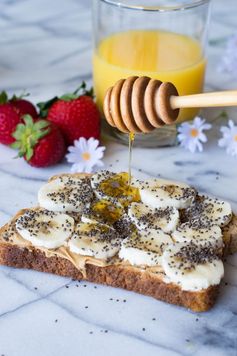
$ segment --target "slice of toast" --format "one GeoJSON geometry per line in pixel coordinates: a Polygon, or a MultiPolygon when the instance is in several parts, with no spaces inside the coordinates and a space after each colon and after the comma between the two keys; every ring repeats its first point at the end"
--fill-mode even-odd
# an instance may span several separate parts
{"type": "MultiPolygon", "coordinates": [[[[150,296],[163,301],[185,307],[197,312],[205,311],[209,309],[214,305],[218,293],[219,285],[215,285],[199,291],[188,291],[182,290],[180,286],[173,283],[168,283],[164,281],[164,274],[161,268],[141,268],[133,266],[128,263],[123,263],[111,262],[103,265],[94,258],[84,258],[80,269],[71,256],[67,253],[61,253],[60,248],[56,250],[51,251],[33,246],[30,242],[24,243],[15,228],[15,222],[18,217],[23,214],[24,210],[22,210],[8,223],[0,229],[0,264],[18,268],[23,268],[32,269],[43,272],[53,273],[58,275],[70,277],[74,279],[84,279],[93,282],[122,288],[150,296]]],[[[224,230],[225,252],[233,252],[233,247],[235,244],[237,233],[237,218],[235,215],[232,220],[224,230]]],[[[50,178],[50,180],[57,178],[57,176],[50,178]]]]}

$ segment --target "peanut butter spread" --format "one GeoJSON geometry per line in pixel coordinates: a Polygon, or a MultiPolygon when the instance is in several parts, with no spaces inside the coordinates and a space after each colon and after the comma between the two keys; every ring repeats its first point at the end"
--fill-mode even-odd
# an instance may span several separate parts
{"type": "Polygon", "coordinates": [[[150,181],[142,182],[137,180],[128,185],[128,176],[125,172],[117,174],[106,171],[102,171],[91,177],[84,178],[77,174],[75,182],[72,175],[63,175],[53,178],[41,190],[39,198],[40,207],[22,210],[7,224],[2,228],[0,236],[0,243],[14,245],[31,250],[36,249],[44,253],[49,258],[55,256],[69,260],[82,274],[86,279],[86,264],[102,267],[113,265],[122,265],[149,273],[154,273],[165,282],[178,284],[184,290],[199,290],[219,283],[223,273],[222,257],[224,244],[228,245],[230,236],[227,228],[232,216],[231,209],[228,203],[217,199],[198,195],[195,189],[184,184],[162,180],[154,179],[150,181]],[[33,244],[34,239],[38,232],[32,219],[32,212],[41,213],[47,216],[46,221],[36,221],[43,230],[44,236],[41,240],[42,245],[33,244]],[[52,221],[52,225],[48,219],[62,218],[59,227],[55,231],[59,237],[56,245],[46,248],[45,240],[50,236],[50,228],[57,228],[57,219],[52,221]],[[66,238],[61,241],[67,230],[71,236],[66,238]],[[28,213],[26,225],[23,224],[24,218],[28,213]],[[99,229],[103,232],[100,236],[96,235],[99,229]],[[63,220],[66,216],[66,226],[63,220]],[[21,228],[17,225],[20,220],[21,228]],[[82,178],[82,185],[78,188],[82,178]]]}

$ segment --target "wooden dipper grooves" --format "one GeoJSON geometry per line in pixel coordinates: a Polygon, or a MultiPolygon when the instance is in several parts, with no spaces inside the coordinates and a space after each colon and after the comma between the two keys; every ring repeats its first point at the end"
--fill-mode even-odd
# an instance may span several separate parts
{"type": "Polygon", "coordinates": [[[133,76],[126,79],[121,79],[112,87],[108,89],[104,101],[104,112],[106,119],[111,126],[116,127],[121,131],[125,133],[131,132],[136,133],[147,133],[166,124],[173,124],[177,118],[179,113],[179,109],[172,109],[170,103],[170,96],[173,95],[179,96],[175,87],[170,83],[162,83],[161,81],[149,78],[144,76],[140,77],[133,76]]]}
{"type": "Polygon", "coordinates": [[[109,124],[114,127],[125,133],[147,133],[164,125],[168,125],[172,124],[177,120],[180,108],[208,107],[225,106],[237,106],[237,91],[228,91],[179,96],[177,90],[173,84],[168,82],[164,82],[144,76],[140,77],[133,76],[126,79],[120,79],[114,86],[109,88],[105,96],[103,109],[105,117],[109,124]]]}

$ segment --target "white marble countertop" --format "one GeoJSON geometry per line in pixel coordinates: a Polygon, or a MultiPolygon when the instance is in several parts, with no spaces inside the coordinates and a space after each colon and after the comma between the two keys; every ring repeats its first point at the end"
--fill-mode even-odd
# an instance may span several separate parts
{"type": "MultiPolygon", "coordinates": [[[[201,355],[218,356],[237,355],[237,255],[233,255],[225,262],[226,273],[217,304],[210,312],[198,314],[133,293],[83,282],[79,283],[63,278],[31,271],[19,270],[4,267],[0,267],[0,355],[11,356],[32,356],[95,355],[99,356],[146,355],[201,355]]],[[[25,88],[30,91],[35,102],[76,87],[82,79],[91,81],[91,69],[90,60],[91,52],[90,11],[89,2],[85,0],[1,0],[0,15],[0,89],[19,92],[25,88]]],[[[189,182],[200,189],[230,201],[237,211],[236,176],[237,178],[236,158],[228,156],[216,144],[218,121],[214,122],[216,129],[212,131],[210,139],[203,154],[191,154],[178,147],[157,149],[135,149],[133,156],[133,173],[173,178],[189,182]]],[[[59,172],[69,171],[69,166],[65,163],[49,169],[35,169],[29,166],[22,160],[14,160],[15,151],[0,145],[0,225],[6,222],[19,208],[35,205],[37,190],[49,176],[59,172]]],[[[210,39],[209,60],[206,85],[207,89],[228,89],[237,87],[237,80],[226,74],[218,74],[216,70],[217,63],[224,48],[226,39],[236,30],[237,12],[237,0],[214,0],[210,39]]],[[[119,170],[127,168],[127,148],[116,144],[108,144],[105,159],[106,166],[119,170]]],[[[227,111],[233,120],[237,121],[237,109],[232,109],[227,111]]],[[[207,117],[212,121],[220,111],[207,111],[207,117]]]]}

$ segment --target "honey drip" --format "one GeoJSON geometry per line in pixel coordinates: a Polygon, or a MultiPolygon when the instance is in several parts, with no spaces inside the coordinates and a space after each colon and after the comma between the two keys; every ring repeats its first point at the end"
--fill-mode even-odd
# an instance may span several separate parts
{"type": "Polygon", "coordinates": [[[116,206],[107,200],[103,199],[99,199],[101,200],[95,202],[91,204],[92,215],[94,215],[95,219],[103,223],[113,224],[115,222],[121,218],[124,212],[122,207],[116,206]]]}
{"type": "Polygon", "coordinates": [[[128,185],[129,177],[127,172],[120,172],[122,173],[115,174],[113,177],[106,179],[100,183],[99,188],[98,188],[105,196],[117,199],[120,204],[122,204],[123,207],[127,207],[132,202],[136,202],[140,201],[140,196],[138,188],[131,186],[128,185]]]}
{"type": "Polygon", "coordinates": [[[130,187],[131,183],[131,170],[132,154],[132,150],[135,137],[135,134],[130,132],[129,135],[129,149],[128,166],[128,184],[130,187]]]}

